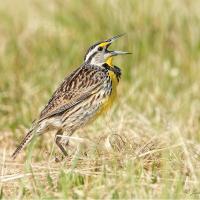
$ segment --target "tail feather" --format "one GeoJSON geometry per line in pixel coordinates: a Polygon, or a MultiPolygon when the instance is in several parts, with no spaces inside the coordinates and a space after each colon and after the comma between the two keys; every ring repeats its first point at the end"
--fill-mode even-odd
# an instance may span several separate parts
{"type": "Polygon", "coordinates": [[[26,145],[30,142],[34,135],[33,130],[32,128],[26,135],[23,139],[21,143],[19,145],[15,151],[12,155],[13,156],[11,156],[14,160],[17,156],[21,151],[22,150],[26,147],[26,145]]]}

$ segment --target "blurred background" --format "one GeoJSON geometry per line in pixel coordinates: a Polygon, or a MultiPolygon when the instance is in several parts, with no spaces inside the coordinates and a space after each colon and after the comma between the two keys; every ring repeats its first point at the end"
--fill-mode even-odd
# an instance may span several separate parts
{"type": "MultiPolygon", "coordinates": [[[[60,0],[49,1],[32,0],[28,1],[24,0],[16,1],[6,0],[8,1],[0,1],[0,135],[0,147],[11,145],[13,149],[31,123],[37,116],[63,78],[82,63],[86,50],[94,43],[122,33],[127,33],[124,37],[115,42],[110,49],[122,50],[132,52],[132,55],[115,58],[113,63],[122,69],[122,77],[119,87],[119,97],[109,120],[115,124],[119,124],[122,131],[129,127],[131,131],[135,126],[135,121],[140,120],[140,128],[148,126],[155,130],[155,135],[164,136],[166,130],[171,132],[171,138],[174,142],[180,137],[191,142],[200,142],[200,81],[199,77],[200,71],[200,1],[196,0],[129,0],[125,1],[113,0],[80,1],[60,0]],[[179,134],[176,138],[177,129],[179,134]]],[[[104,126],[101,120],[87,130],[101,134],[104,126]]],[[[146,128],[145,134],[149,134],[150,129],[146,128]]]]}

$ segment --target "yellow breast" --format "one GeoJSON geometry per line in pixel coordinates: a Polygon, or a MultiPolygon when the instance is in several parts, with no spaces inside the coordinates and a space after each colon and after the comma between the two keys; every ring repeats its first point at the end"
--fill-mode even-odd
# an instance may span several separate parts
{"type": "Polygon", "coordinates": [[[112,81],[112,91],[111,95],[106,98],[105,101],[102,106],[102,112],[106,112],[112,105],[117,96],[117,88],[118,82],[115,74],[113,74],[115,73],[111,71],[110,73],[109,71],[109,75],[112,81]]]}
{"type": "MultiPolygon", "coordinates": [[[[105,113],[109,108],[111,108],[112,105],[117,96],[117,89],[118,81],[116,75],[113,71],[109,71],[109,75],[112,81],[112,91],[111,95],[105,98],[104,102],[103,102],[99,112],[101,114],[105,113]]],[[[110,58],[107,60],[107,64],[112,67],[112,58],[110,58]]]]}

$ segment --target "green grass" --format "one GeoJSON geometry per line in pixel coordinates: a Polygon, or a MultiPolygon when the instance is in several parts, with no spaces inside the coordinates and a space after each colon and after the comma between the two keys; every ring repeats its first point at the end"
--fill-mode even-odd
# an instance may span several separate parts
{"type": "Polygon", "coordinates": [[[200,69],[200,26],[199,1],[175,0],[131,1],[78,1],[65,1],[61,0],[49,1],[9,1],[0,1],[0,166],[1,170],[0,181],[0,199],[14,198],[25,199],[33,198],[40,199],[68,198],[117,199],[144,198],[159,199],[164,198],[177,199],[200,198],[199,182],[200,178],[199,168],[200,164],[200,83],[199,79],[200,69]],[[74,157],[73,153],[76,142],[71,146],[72,154],[64,161],[60,163],[54,162],[54,155],[59,153],[53,144],[54,133],[47,134],[39,138],[34,145],[20,155],[16,161],[11,161],[10,156],[31,123],[37,116],[63,78],[83,62],[84,55],[88,47],[97,41],[106,39],[121,33],[128,34],[112,45],[112,49],[131,51],[132,55],[116,58],[114,64],[121,67],[123,74],[118,90],[119,96],[117,103],[105,118],[100,118],[93,124],[77,132],[80,137],[89,139],[85,145],[87,156],[74,157]],[[109,151],[104,145],[106,138],[118,133],[125,141],[120,152],[113,150],[109,151]]]}

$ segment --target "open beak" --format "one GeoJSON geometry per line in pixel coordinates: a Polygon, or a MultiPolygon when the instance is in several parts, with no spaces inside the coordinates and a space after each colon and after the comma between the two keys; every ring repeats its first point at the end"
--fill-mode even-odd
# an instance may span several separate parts
{"type": "Polygon", "coordinates": [[[119,51],[109,51],[112,57],[113,56],[122,55],[129,54],[133,54],[129,52],[119,51]]]}
{"type": "Polygon", "coordinates": [[[109,47],[114,41],[121,37],[125,35],[125,33],[121,34],[120,34],[113,37],[105,41],[106,42],[108,42],[107,46],[109,47]]]}
{"type": "Polygon", "coordinates": [[[109,54],[110,53],[111,58],[113,56],[128,54],[132,54],[128,52],[118,51],[111,51],[107,50],[108,47],[116,40],[121,37],[125,35],[125,32],[124,34],[120,34],[113,37],[105,41],[105,42],[109,43],[106,45],[106,49],[109,54]]]}

